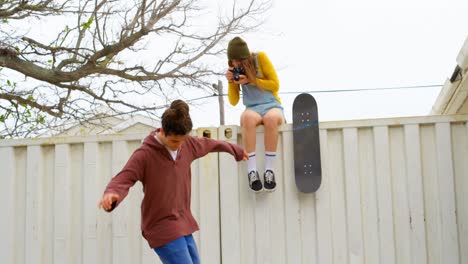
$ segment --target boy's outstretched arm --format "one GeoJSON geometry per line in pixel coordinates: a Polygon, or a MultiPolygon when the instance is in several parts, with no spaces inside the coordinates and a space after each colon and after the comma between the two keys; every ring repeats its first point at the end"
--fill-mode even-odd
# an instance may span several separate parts
{"type": "Polygon", "coordinates": [[[116,208],[128,194],[130,188],[138,181],[143,177],[143,173],[145,165],[145,152],[139,149],[134,152],[121,171],[115,176],[111,180],[107,186],[102,197],[98,202],[99,208],[103,208],[105,211],[110,212],[116,208]]]}
{"type": "Polygon", "coordinates": [[[247,160],[248,156],[245,150],[240,146],[236,144],[231,143],[224,141],[207,138],[203,137],[204,138],[191,138],[194,140],[190,140],[190,143],[197,159],[204,156],[210,152],[225,152],[229,153],[235,157],[236,161],[247,160]]]}

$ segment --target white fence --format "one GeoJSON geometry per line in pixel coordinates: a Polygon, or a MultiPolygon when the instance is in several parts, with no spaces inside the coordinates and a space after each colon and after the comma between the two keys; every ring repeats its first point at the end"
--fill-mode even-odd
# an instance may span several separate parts
{"type": "MultiPolygon", "coordinates": [[[[431,263],[468,264],[468,116],[445,116],[334,122],[320,123],[323,176],[322,185],[316,194],[304,194],[297,191],[294,180],[292,134],[291,125],[282,126],[276,166],[279,185],[275,193],[253,194],[248,189],[244,163],[236,163],[230,155],[213,153],[193,164],[192,210],[202,229],[195,235],[203,263],[212,264],[266,263],[313,264],[395,263],[402,264],[431,263]]],[[[97,202],[110,178],[118,172],[145,135],[116,135],[81,138],[61,138],[18,140],[4,140],[0,142],[0,171],[1,175],[0,196],[0,263],[100,263],[159,263],[158,257],[141,237],[139,204],[142,196],[141,185],[137,184],[126,199],[113,213],[109,214],[97,209],[97,202]]],[[[211,137],[241,143],[238,126],[198,129],[194,134],[210,133],[211,137]]],[[[263,128],[258,128],[257,139],[259,168],[263,167],[263,128]]]]}

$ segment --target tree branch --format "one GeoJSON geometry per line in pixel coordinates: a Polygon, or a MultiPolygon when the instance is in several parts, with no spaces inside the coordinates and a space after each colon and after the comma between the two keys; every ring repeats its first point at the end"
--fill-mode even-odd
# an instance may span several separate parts
{"type": "Polygon", "coordinates": [[[15,104],[21,104],[28,105],[41,111],[45,112],[50,115],[56,117],[60,117],[62,114],[62,110],[61,112],[59,108],[60,104],[54,106],[50,106],[42,105],[34,101],[25,99],[23,97],[11,94],[0,93],[0,99],[6,100],[11,102],[15,104]],[[54,108],[59,110],[58,112],[53,112],[54,108]]]}
{"type": "MultiPolygon", "coordinates": [[[[0,95],[0,116],[7,117],[12,121],[0,123],[0,136],[18,134],[29,124],[30,119],[18,120],[24,110],[29,116],[31,108],[47,114],[47,124],[59,124],[68,120],[81,121],[89,117],[89,109],[103,104],[120,113],[145,111],[154,112],[176,96],[186,96],[187,92],[197,89],[205,93],[212,93],[212,79],[219,76],[226,64],[214,63],[223,52],[226,38],[256,29],[261,24],[260,19],[269,7],[270,0],[250,0],[241,6],[226,7],[229,12],[227,16],[220,12],[218,24],[204,26],[203,30],[194,27],[194,21],[206,14],[194,0],[145,0],[137,1],[117,0],[67,0],[62,2],[49,0],[0,0],[0,18],[17,20],[33,16],[47,21],[49,15],[68,17],[61,32],[51,38],[38,37],[35,23],[29,23],[27,29],[15,31],[15,22],[7,22],[7,29],[0,29],[0,64],[0,95]],[[16,83],[22,82],[21,89],[28,92],[22,93],[7,84],[8,92],[1,87],[10,79],[16,83]],[[27,94],[34,94],[35,99],[28,101],[27,94]]],[[[25,129],[24,134],[31,133],[25,129]]]]}

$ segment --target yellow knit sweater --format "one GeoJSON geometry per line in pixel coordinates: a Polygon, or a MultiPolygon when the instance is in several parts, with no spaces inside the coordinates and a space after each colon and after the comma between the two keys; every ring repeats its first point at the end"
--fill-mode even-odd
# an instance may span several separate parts
{"type": "MultiPolygon", "coordinates": [[[[279,81],[275,70],[271,62],[267,56],[265,52],[258,52],[257,57],[258,63],[258,67],[257,69],[261,78],[257,77],[256,80],[255,86],[263,90],[272,92],[272,93],[280,104],[281,101],[278,95],[279,87],[279,81]]],[[[232,82],[228,83],[228,98],[231,105],[237,105],[240,95],[240,89],[239,84],[232,82]]]]}

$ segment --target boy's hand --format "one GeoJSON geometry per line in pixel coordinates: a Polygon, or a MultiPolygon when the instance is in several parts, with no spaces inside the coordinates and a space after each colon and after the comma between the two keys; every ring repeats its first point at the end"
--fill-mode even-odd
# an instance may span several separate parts
{"type": "Polygon", "coordinates": [[[243,158],[244,161],[249,159],[248,154],[244,149],[243,158]]]}
{"type": "Polygon", "coordinates": [[[111,211],[113,203],[119,200],[120,196],[117,194],[111,193],[107,193],[99,200],[98,205],[99,208],[103,208],[106,211],[111,211]]]}

